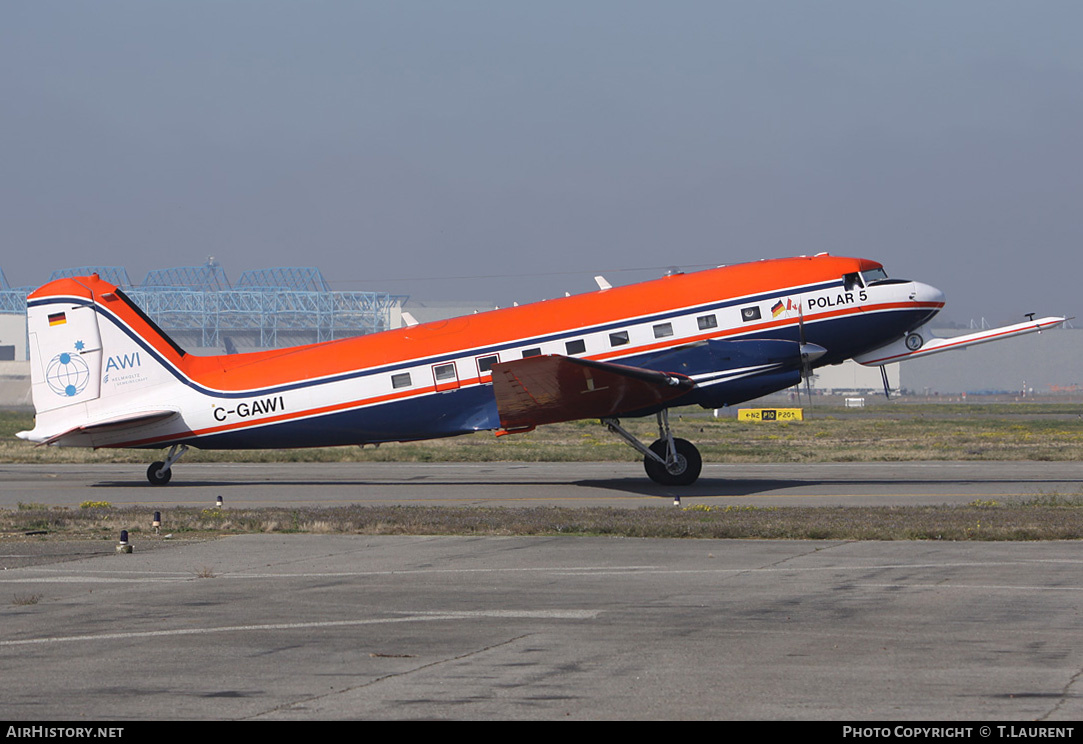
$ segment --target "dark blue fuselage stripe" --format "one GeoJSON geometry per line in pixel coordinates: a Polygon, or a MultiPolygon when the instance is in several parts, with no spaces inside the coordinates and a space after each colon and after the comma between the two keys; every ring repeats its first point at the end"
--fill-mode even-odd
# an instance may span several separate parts
{"type": "MultiPolygon", "coordinates": [[[[158,448],[168,444],[184,442],[208,449],[234,449],[276,447],[295,447],[300,440],[308,446],[334,446],[378,442],[422,440],[462,434],[478,430],[499,428],[499,417],[490,384],[468,386],[451,391],[433,392],[399,400],[357,405],[348,409],[318,414],[304,414],[286,421],[252,425],[224,432],[193,436],[180,434],[165,442],[141,445],[146,448],[158,448]]],[[[755,397],[793,385],[784,370],[769,382],[762,376],[775,374],[778,365],[755,374],[706,382],[668,405],[705,405],[712,407],[724,397],[729,406],[748,400],[733,392],[738,391],[755,397]]],[[[825,319],[816,339],[836,346],[842,355],[857,353],[853,338],[868,339],[873,331],[883,329],[883,313],[880,319],[859,315],[825,319]]],[[[892,310],[892,326],[897,328],[911,327],[926,320],[929,310],[892,310]]],[[[761,339],[777,339],[768,328],[750,337],[761,339]]],[[[864,341],[861,346],[874,342],[864,341]]]]}

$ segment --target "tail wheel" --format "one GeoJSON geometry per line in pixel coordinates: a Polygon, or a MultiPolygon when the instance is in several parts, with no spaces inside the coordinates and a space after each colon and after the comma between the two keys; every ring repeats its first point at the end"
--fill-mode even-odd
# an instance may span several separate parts
{"type": "Polygon", "coordinates": [[[164,469],[165,463],[160,461],[151,464],[147,471],[147,477],[150,483],[157,486],[164,485],[170,481],[172,473],[170,469],[164,469]]]}
{"type": "MultiPolygon", "coordinates": [[[[658,484],[680,486],[693,484],[699,477],[702,467],[702,460],[697,448],[691,443],[684,439],[674,438],[674,445],[676,457],[668,466],[648,456],[644,456],[644,468],[649,478],[658,484]]],[[[659,439],[650,446],[650,450],[663,460],[667,460],[667,442],[663,439],[659,439]]]]}

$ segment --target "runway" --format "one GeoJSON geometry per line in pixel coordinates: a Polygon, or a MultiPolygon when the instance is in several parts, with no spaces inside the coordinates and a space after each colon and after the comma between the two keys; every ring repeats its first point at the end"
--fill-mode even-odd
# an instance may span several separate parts
{"type": "MultiPolygon", "coordinates": [[[[131,555],[117,555],[110,538],[67,546],[65,555],[44,564],[37,558],[56,543],[0,539],[0,701],[8,720],[321,719],[619,719],[990,720],[1073,721],[1083,716],[1082,561],[1077,542],[1009,543],[670,540],[558,537],[413,537],[274,534],[189,542],[140,536],[131,555]]],[[[671,505],[671,496],[643,482],[633,464],[490,465],[189,465],[177,471],[178,483],[159,489],[140,482],[140,466],[66,466],[49,473],[36,466],[0,466],[4,500],[69,505],[88,499],[124,504],[209,503],[220,493],[228,505],[382,503],[671,505]]],[[[870,465],[708,466],[705,479],[685,494],[684,503],[921,503],[1079,493],[1075,463],[879,463],[870,465]]]]}
{"type": "Polygon", "coordinates": [[[688,488],[664,488],[647,480],[639,463],[393,463],[177,464],[171,484],[160,488],[148,485],[142,465],[0,465],[0,507],[15,507],[19,502],[72,507],[86,501],[106,501],[115,505],[208,505],[221,495],[227,506],[387,504],[536,506],[540,505],[640,507],[671,504],[676,494],[685,502],[768,505],[897,505],[965,503],[975,500],[1020,500],[1045,495],[1083,495],[1083,468],[1076,462],[934,461],[895,463],[706,464],[700,481],[688,488]]]}

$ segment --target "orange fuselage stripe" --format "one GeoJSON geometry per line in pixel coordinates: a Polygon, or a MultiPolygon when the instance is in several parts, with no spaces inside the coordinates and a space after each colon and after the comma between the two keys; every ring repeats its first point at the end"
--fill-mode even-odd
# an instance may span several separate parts
{"type": "MultiPolygon", "coordinates": [[[[375,334],[286,349],[225,356],[180,356],[140,317],[124,303],[103,295],[116,291],[112,284],[95,278],[57,280],[29,295],[31,300],[55,295],[87,297],[112,312],[185,376],[202,386],[227,393],[269,388],[302,380],[330,377],[371,367],[398,364],[423,357],[447,355],[471,348],[482,348],[582,328],[669,312],[680,308],[721,303],[743,297],[775,293],[781,298],[801,292],[800,287],[841,279],[843,274],[880,268],[878,263],[864,259],[818,256],[768,260],[672,276],[652,281],[419,325],[375,334]]],[[[703,335],[715,337],[794,323],[794,318],[789,318],[703,335]]],[[[805,321],[829,317],[846,311],[808,314],[805,321]]]]}

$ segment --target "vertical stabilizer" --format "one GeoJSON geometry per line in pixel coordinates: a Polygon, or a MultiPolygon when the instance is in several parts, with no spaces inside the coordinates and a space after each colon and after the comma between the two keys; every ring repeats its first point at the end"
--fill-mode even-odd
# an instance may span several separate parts
{"type": "Polygon", "coordinates": [[[52,282],[28,296],[27,320],[30,345],[32,394],[36,415],[34,430],[17,435],[33,442],[79,446],[108,446],[115,440],[122,440],[127,434],[119,429],[162,423],[176,410],[168,401],[179,391],[177,366],[186,354],[117,288],[97,276],[66,278],[52,282]]]}
{"type": "Polygon", "coordinates": [[[70,281],[75,289],[87,293],[85,298],[76,295],[50,298],[42,303],[29,305],[27,313],[31,366],[32,396],[35,408],[39,414],[61,408],[86,403],[99,398],[103,364],[101,336],[89,288],[80,286],[78,282],[70,281]]]}

